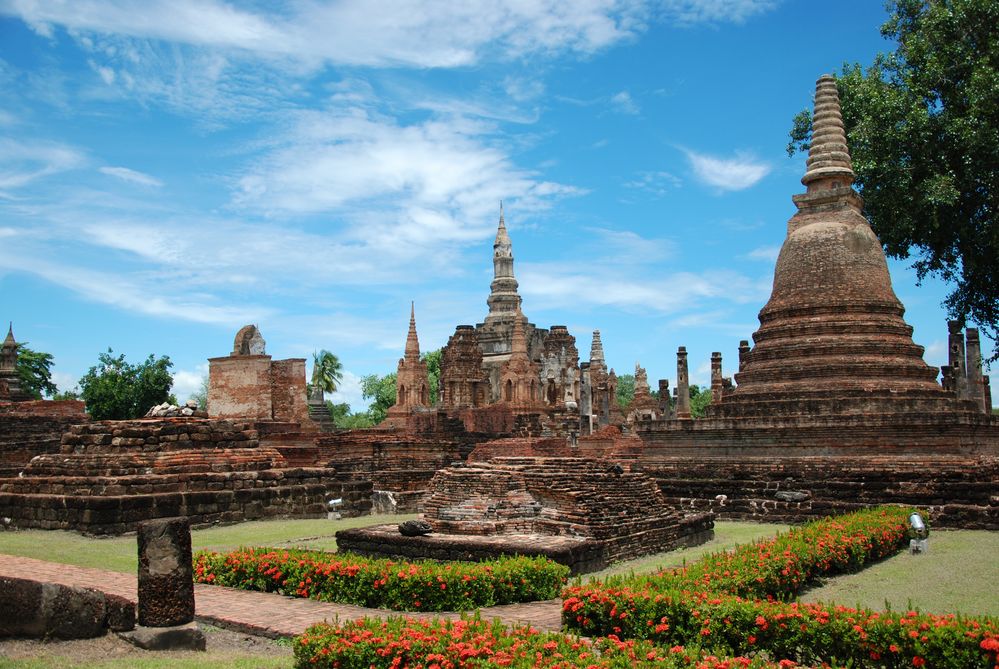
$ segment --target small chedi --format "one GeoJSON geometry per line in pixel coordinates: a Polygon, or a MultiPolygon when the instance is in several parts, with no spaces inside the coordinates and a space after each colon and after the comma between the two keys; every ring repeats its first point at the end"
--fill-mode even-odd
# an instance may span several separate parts
{"type": "Polygon", "coordinates": [[[712,401],[703,420],[689,420],[686,350],[678,350],[678,400],[673,419],[638,422],[634,428],[644,445],[636,466],[656,477],[670,502],[689,508],[710,508],[729,516],[796,520],[870,504],[894,502],[931,508],[936,523],[999,529],[999,459],[999,421],[991,415],[987,378],[982,376],[977,332],[969,328],[966,339],[956,324],[951,325],[951,358],[940,385],[936,380],[938,371],[925,363],[892,287],[882,247],[862,213],[862,200],[852,187],[854,176],[843,126],[835,80],[827,74],[817,82],[813,137],[803,183],[807,192],[792,198],[799,211],[791,218],[775,271],[772,295],[761,311],[753,348],[741,342],[736,386],[722,376],[721,355],[712,355],[712,401]]]}
{"type": "Polygon", "coordinates": [[[11,323],[6,337],[0,349],[0,476],[16,476],[31,459],[37,454],[59,452],[62,434],[69,426],[89,420],[84,408],[84,403],[76,400],[37,400],[22,389],[17,369],[17,345],[11,323]]]}
{"type": "MultiPolygon", "coordinates": [[[[438,559],[484,559],[502,554],[543,555],[569,566],[577,574],[605,568],[608,563],[705,541],[713,535],[713,513],[699,513],[683,516],[667,503],[653,478],[630,470],[618,462],[577,457],[526,456],[497,457],[477,462],[474,453],[469,464],[444,468],[432,479],[422,518],[433,531],[425,536],[406,536],[393,525],[346,530],[336,534],[339,548],[369,555],[423,557],[438,559]]],[[[497,450],[483,443],[484,451],[509,450],[512,445],[501,440],[497,450]]]]}

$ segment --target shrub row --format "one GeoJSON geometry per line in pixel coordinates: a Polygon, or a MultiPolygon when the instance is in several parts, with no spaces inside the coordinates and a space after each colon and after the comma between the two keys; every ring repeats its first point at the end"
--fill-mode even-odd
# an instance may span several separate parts
{"type": "Polygon", "coordinates": [[[648,576],[619,577],[597,584],[567,588],[563,593],[563,620],[569,628],[587,635],[616,635],[668,645],[702,643],[717,653],[736,655],[765,651],[768,656],[810,663],[850,663],[854,666],[895,667],[993,667],[999,624],[995,619],[870,612],[842,607],[785,603],[816,576],[857,570],[867,563],[890,555],[904,546],[908,537],[908,509],[887,506],[818,521],[776,537],[739,548],[732,552],[712,554],[693,565],[648,576]]]}
{"type": "Polygon", "coordinates": [[[703,591],[632,592],[624,590],[591,595],[585,599],[570,597],[564,601],[563,615],[569,627],[588,635],[614,634],[625,638],[642,639],[666,646],[699,643],[719,654],[748,656],[764,650],[769,657],[787,659],[808,664],[828,663],[858,667],[934,667],[960,669],[979,667],[991,669],[996,663],[996,651],[999,647],[999,619],[891,612],[880,613],[839,606],[745,599],[735,596],[703,591]]]}
{"type": "Polygon", "coordinates": [[[720,658],[697,648],[676,647],[665,649],[643,641],[622,641],[615,637],[607,637],[590,641],[559,633],[540,633],[524,627],[510,629],[498,622],[486,623],[477,619],[454,621],[393,618],[387,620],[363,619],[347,623],[340,627],[324,623],[311,627],[294,641],[295,666],[299,668],[340,669],[454,669],[472,667],[479,669],[504,668],[587,669],[682,669],[734,669],[738,667],[757,669],[775,669],[794,666],[793,662],[770,662],[760,658],[720,658]]]}
{"type": "Polygon", "coordinates": [[[805,584],[820,576],[859,570],[867,563],[892,555],[907,544],[909,536],[908,517],[914,510],[897,507],[878,507],[817,521],[792,529],[787,533],[748,544],[731,551],[723,551],[707,555],[692,565],[663,571],[649,575],[611,577],[604,582],[607,587],[625,586],[633,589],[673,590],[683,589],[715,591],[747,597],[789,600],[795,597],[805,584]]]}
{"type": "Polygon", "coordinates": [[[543,557],[504,557],[481,563],[460,562],[440,563],[425,561],[411,563],[324,552],[260,548],[244,549],[228,553],[198,552],[194,558],[195,581],[199,582],[370,607],[410,611],[463,611],[500,604],[550,599],[555,598],[568,579],[568,568],[543,557]]]}

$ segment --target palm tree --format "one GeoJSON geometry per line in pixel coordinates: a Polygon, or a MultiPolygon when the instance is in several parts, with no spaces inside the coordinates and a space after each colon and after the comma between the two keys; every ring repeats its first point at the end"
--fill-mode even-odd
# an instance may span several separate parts
{"type": "Polygon", "coordinates": [[[313,353],[313,371],[311,383],[313,388],[317,388],[326,393],[334,393],[342,380],[342,365],[337,356],[324,349],[313,353]]]}

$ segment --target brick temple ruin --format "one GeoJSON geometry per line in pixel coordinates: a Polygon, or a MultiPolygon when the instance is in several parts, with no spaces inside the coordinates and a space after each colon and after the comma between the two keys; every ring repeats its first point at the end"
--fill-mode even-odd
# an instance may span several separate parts
{"type": "Polygon", "coordinates": [[[775,269],[773,289],[752,339],[740,343],[737,373],[728,379],[719,353],[711,355],[711,401],[705,418],[691,418],[687,349],[678,347],[676,387],[661,379],[654,395],[644,369],[636,363],[634,401],[622,410],[616,403],[617,375],[606,365],[600,331],[594,331],[588,361],[581,361],[575,338],[564,325],[539,328],[523,314],[511,243],[502,208],[493,248],[493,276],[483,323],[458,325],[442,351],[439,396],[432,398],[420,350],[414,306],[397,371],[397,403],[377,428],[343,431],[331,426],[321,393],[306,397],[305,359],[272,360],[256,325],[239,330],[230,355],[210,359],[209,418],[88,423],[81,403],[26,402],[15,375],[16,345],[11,328],[0,359],[0,513],[16,526],[69,528],[108,533],[127,531],[146,518],[189,514],[197,524],[282,515],[320,515],[330,498],[342,498],[345,512],[424,511],[441,532],[436,550],[489,551],[479,532],[525,531],[560,540],[575,569],[652,548],[623,522],[617,538],[602,533],[612,525],[590,501],[615,500],[629,513],[622,481],[655,481],[645,511],[661,515],[663,547],[697,532],[702,515],[795,522],[883,502],[916,505],[930,510],[936,525],[999,529],[999,421],[991,415],[990,379],[982,374],[978,332],[949,324],[949,363],[939,372],[925,363],[891,283],[881,245],[862,213],[833,78],[824,75],[817,83],[814,132],[801,194],[775,269]],[[564,486],[563,497],[543,497],[544,485],[564,486]]]}
{"type": "Polygon", "coordinates": [[[733,517],[768,518],[793,521],[877,503],[913,504],[932,509],[936,523],[999,529],[999,420],[992,415],[988,379],[981,374],[981,355],[977,331],[950,324],[950,361],[943,369],[943,384],[937,383],[938,370],[927,365],[903,318],[904,308],[893,291],[882,247],[862,212],[862,200],[852,187],[854,177],[834,78],[826,74],[817,81],[813,137],[804,178],[806,193],[792,197],[796,207],[777,261],[771,297],[761,311],[753,347],[741,342],[736,386],[722,376],[721,354],[712,356],[712,400],[703,419],[689,420],[685,349],[678,350],[678,402],[671,420],[639,420],[633,428],[644,444],[635,466],[657,478],[668,500],[685,508],[709,509],[733,517]]]}

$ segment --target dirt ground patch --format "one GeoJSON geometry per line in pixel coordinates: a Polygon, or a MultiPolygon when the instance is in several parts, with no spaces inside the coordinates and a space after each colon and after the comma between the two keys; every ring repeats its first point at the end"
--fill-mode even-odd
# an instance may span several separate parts
{"type": "Polygon", "coordinates": [[[206,634],[207,650],[203,653],[188,651],[152,652],[140,649],[112,634],[93,639],[64,641],[60,640],[12,639],[0,640],[0,667],[43,667],[60,668],[87,667],[95,665],[125,667],[160,661],[166,666],[178,662],[177,666],[185,666],[185,660],[195,666],[234,666],[233,661],[243,659],[245,666],[292,667],[292,650],[290,644],[201,624],[206,634]]]}

